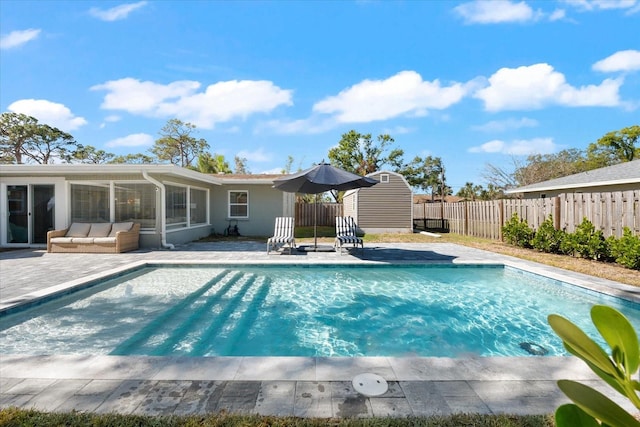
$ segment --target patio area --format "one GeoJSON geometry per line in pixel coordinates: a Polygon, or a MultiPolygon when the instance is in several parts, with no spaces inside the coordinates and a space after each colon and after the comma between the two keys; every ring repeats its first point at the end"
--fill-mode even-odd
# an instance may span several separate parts
{"type": "MultiPolygon", "coordinates": [[[[554,383],[557,379],[568,378],[588,383],[632,411],[632,407],[615,395],[579,360],[567,357],[421,358],[364,357],[352,358],[278,357],[171,357],[2,354],[0,358],[0,408],[14,406],[51,411],[81,411],[144,414],[200,414],[219,411],[307,417],[348,417],[444,415],[459,412],[533,414],[553,413],[557,406],[568,401],[554,383]],[[372,373],[382,376],[389,384],[388,392],[378,397],[365,397],[353,388],[352,378],[361,373],[372,373]]],[[[452,244],[377,244],[343,255],[333,252],[295,252],[291,255],[276,253],[267,255],[265,242],[223,242],[185,244],[170,251],[141,250],[122,254],[55,254],[33,249],[0,252],[0,310],[30,301],[135,264],[162,261],[178,262],[335,264],[350,263],[502,263],[639,301],[631,287],[616,283],[492,253],[452,244]]]]}

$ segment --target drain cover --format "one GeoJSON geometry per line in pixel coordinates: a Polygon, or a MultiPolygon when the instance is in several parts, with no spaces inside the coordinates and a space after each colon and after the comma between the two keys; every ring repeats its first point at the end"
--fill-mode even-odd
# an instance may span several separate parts
{"type": "Polygon", "coordinates": [[[384,394],[388,389],[388,385],[385,379],[378,375],[371,373],[363,373],[365,374],[360,374],[354,377],[352,383],[355,390],[359,393],[365,396],[378,396],[384,394]]]}

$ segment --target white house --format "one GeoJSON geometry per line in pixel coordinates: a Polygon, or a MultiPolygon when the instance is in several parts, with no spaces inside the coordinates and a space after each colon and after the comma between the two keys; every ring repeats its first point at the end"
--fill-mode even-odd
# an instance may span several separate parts
{"type": "Polygon", "coordinates": [[[140,246],[151,248],[169,247],[208,236],[213,232],[221,234],[230,226],[246,236],[269,236],[273,231],[275,216],[294,216],[294,194],[282,192],[272,187],[275,175],[209,175],[171,165],[96,164],[58,164],[54,165],[0,165],[0,247],[38,247],[46,245],[46,231],[66,228],[73,222],[109,222],[132,221],[141,223],[140,246]]]}
{"type": "Polygon", "coordinates": [[[637,190],[640,189],[640,160],[629,161],[614,165],[541,182],[509,190],[504,193],[509,194],[522,194],[526,199],[537,198],[554,197],[566,193],[612,192],[617,191],[637,190]]]}

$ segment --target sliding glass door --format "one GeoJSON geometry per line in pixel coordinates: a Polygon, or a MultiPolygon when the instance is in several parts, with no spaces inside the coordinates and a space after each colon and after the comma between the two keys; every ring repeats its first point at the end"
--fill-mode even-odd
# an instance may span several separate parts
{"type": "Polygon", "coordinates": [[[47,232],[54,228],[55,208],[54,185],[45,185],[34,184],[30,185],[7,185],[7,208],[8,212],[7,221],[7,244],[23,245],[28,244],[46,244],[47,232]]]}

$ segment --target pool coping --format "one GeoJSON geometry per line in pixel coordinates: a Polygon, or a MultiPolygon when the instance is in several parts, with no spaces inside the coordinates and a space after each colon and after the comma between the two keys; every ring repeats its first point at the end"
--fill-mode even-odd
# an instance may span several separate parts
{"type": "MultiPolygon", "coordinates": [[[[0,408],[9,405],[47,410],[82,407],[85,398],[94,398],[92,388],[112,387],[97,406],[86,410],[100,412],[110,409],[126,413],[167,414],[165,407],[149,413],[141,401],[165,392],[168,387],[193,387],[198,384],[221,383],[230,389],[259,383],[261,397],[278,387],[282,390],[294,388],[296,394],[255,400],[250,413],[330,417],[345,416],[338,408],[356,400],[358,394],[351,390],[344,394],[354,376],[364,373],[374,373],[393,383],[394,390],[378,398],[366,398],[367,412],[355,416],[408,416],[452,413],[447,411],[536,414],[552,413],[558,405],[569,401],[558,390],[554,381],[565,378],[585,382],[605,393],[608,388],[576,357],[546,356],[443,358],[425,357],[190,357],[158,357],[140,356],[0,354],[0,408]],[[136,401],[125,408],[115,406],[128,392],[117,394],[134,383],[146,385],[145,395],[129,401],[136,401]],[[293,408],[310,387],[316,410],[297,412],[293,408]],[[326,386],[333,389],[333,403],[327,408],[324,402],[325,395],[314,390],[326,386]],[[398,387],[402,388],[403,399],[398,399],[398,387]]],[[[193,252],[188,255],[197,259],[165,259],[142,253],[145,258],[1,301],[0,308],[9,311],[60,292],[65,293],[106,276],[122,274],[131,269],[157,264],[212,264],[216,265],[277,264],[363,264],[500,265],[512,267],[601,293],[640,303],[640,290],[632,286],[511,257],[474,250],[445,263],[440,260],[362,260],[345,256],[328,259],[315,258],[298,262],[288,257],[264,257],[247,251],[230,259],[206,259],[193,252]]],[[[232,394],[222,398],[229,406],[216,406],[234,412],[247,397],[232,394]]],[[[619,396],[606,394],[615,401],[625,406],[619,396]]],[[[191,413],[207,413],[210,409],[200,408],[191,413]]],[[[179,407],[190,394],[182,389],[183,397],[179,407]]],[[[451,247],[447,247],[443,253],[451,253],[451,247]]]]}

